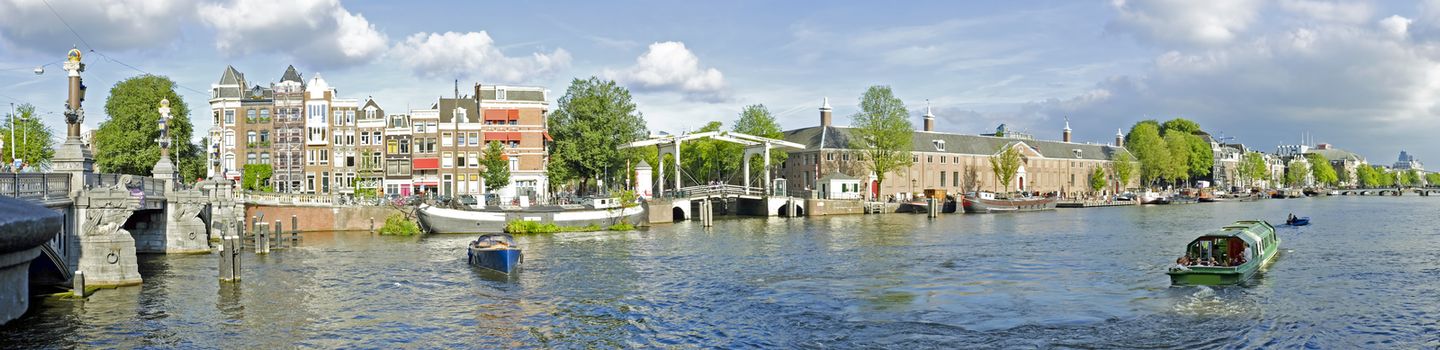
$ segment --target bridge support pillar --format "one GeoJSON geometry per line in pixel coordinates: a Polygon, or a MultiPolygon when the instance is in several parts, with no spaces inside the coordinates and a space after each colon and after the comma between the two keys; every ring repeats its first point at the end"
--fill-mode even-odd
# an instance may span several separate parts
{"type": "Polygon", "coordinates": [[[143,282],[138,270],[135,240],[129,232],[122,227],[137,208],[138,203],[123,186],[128,182],[127,176],[116,186],[89,190],[75,200],[80,252],[76,270],[83,271],[87,284],[103,286],[137,285],[143,282]]]}
{"type": "Polygon", "coordinates": [[[210,202],[204,194],[197,190],[178,190],[167,192],[167,200],[165,205],[164,226],[165,241],[164,252],[168,254],[178,253],[182,254],[201,253],[208,253],[210,249],[206,223],[200,217],[204,209],[210,202]]]}
{"type": "Polygon", "coordinates": [[[57,212],[13,198],[0,197],[0,212],[7,214],[0,217],[0,254],[0,326],[23,315],[29,307],[30,268],[31,262],[42,253],[43,245],[63,228],[63,216],[57,212]]]}

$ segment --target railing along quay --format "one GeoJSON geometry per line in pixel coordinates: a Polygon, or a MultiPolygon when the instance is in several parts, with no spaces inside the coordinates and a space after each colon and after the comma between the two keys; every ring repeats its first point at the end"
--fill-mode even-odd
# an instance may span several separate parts
{"type": "Polygon", "coordinates": [[[70,188],[70,174],[64,173],[8,173],[0,175],[0,196],[5,196],[22,199],[41,201],[59,199],[68,199],[70,188]]]}

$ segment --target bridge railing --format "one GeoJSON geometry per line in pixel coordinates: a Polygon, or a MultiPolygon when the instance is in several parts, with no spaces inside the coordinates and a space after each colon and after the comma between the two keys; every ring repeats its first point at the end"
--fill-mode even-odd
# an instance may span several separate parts
{"type": "Polygon", "coordinates": [[[759,195],[764,193],[764,188],[725,184],[717,185],[701,185],[685,187],[678,190],[667,190],[666,195],[677,198],[701,197],[705,196],[724,195],[759,195]]]}
{"type": "MultiPolygon", "coordinates": [[[[123,184],[128,188],[141,190],[146,197],[163,197],[166,193],[166,188],[164,180],[148,177],[143,177],[135,176],[132,181],[138,181],[138,183],[123,184]]],[[[87,188],[113,186],[120,183],[123,174],[97,173],[85,174],[86,178],[85,184],[87,188]]]]}
{"type": "Polygon", "coordinates": [[[0,175],[0,195],[22,199],[36,200],[68,199],[70,188],[70,174],[66,173],[7,173],[0,175]]]}

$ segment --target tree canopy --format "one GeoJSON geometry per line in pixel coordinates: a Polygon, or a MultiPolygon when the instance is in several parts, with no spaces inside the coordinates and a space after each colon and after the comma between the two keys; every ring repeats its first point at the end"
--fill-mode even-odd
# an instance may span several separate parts
{"type": "MultiPolygon", "coordinates": [[[[580,192],[586,193],[592,180],[600,176],[606,175],[608,170],[620,170],[626,161],[634,156],[637,151],[620,149],[622,145],[644,138],[648,134],[643,116],[637,109],[628,90],[612,81],[592,77],[588,79],[574,79],[564,95],[558,101],[548,121],[549,131],[556,141],[551,150],[549,168],[560,167],[564,169],[547,169],[548,174],[560,176],[552,179],[552,184],[574,179],[579,181],[580,192]]],[[[617,171],[608,174],[612,177],[620,176],[617,171]]]]}
{"type": "Polygon", "coordinates": [[[1126,137],[1126,148],[1138,158],[1141,182],[1147,185],[1152,185],[1157,181],[1166,177],[1171,166],[1169,150],[1159,133],[1158,124],[1153,121],[1143,121],[1134,125],[1126,137]]]}
{"type": "Polygon", "coordinates": [[[1249,182],[1247,185],[1254,186],[1256,181],[1268,179],[1268,170],[1262,154],[1258,152],[1250,151],[1242,155],[1237,171],[1238,175],[1243,179],[1249,182]]]}
{"type": "Polygon", "coordinates": [[[1287,186],[1295,187],[1304,186],[1307,178],[1310,175],[1309,162],[1297,159],[1290,162],[1286,168],[1284,181],[1287,186]]]}
{"type": "Polygon", "coordinates": [[[1312,174],[1316,183],[1333,186],[1339,182],[1339,178],[1335,170],[1331,165],[1328,159],[1322,155],[1317,153],[1308,153],[1306,158],[1312,171],[1312,174]]]}
{"type": "Polygon", "coordinates": [[[1164,172],[1165,178],[1171,182],[1178,184],[1189,180],[1191,176],[1191,158],[1196,155],[1192,152],[1191,139],[1195,136],[1187,134],[1175,132],[1170,132],[1163,137],[1169,154],[1169,160],[1164,172]]]}
{"type": "Polygon", "coordinates": [[[1016,150],[1014,146],[1006,147],[1006,148],[998,154],[994,155],[989,159],[992,170],[1004,192],[1010,192],[1010,185],[1014,178],[1022,162],[1022,155],[1016,150]]]}
{"type": "Polygon", "coordinates": [[[1136,166],[1132,156],[1127,152],[1118,152],[1110,163],[1114,175],[1117,181],[1117,192],[1122,190],[1128,185],[1134,174],[1136,166]]]}
{"type": "Polygon", "coordinates": [[[105,112],[109,118],[100,124],[95,135],[94,144],[96,165],[105,172],[150,176],[152,168],[160,158],[160,147],[154,140],[159,137],[158,123],[160,116],[158,110],[161,100],[169,100],[172,115],[168,128],[173,144],[170,154],[182,159],[178,162],[183,179],[187,180],[200,177],[193,174],[203,174],[203,159],[192,159],[204,155],[190,140],[193,133],[187,103],[174,91],[175,83],[166,77],[146,74],[125,79],[113,85],[105,105],[105,112]]]}
{"type": "Polygon", "coordinates": [[[35,109],[33,105],[27,103],[16,106],[14,115],[6,111],[6,115],[0,128],[0,140],[3,140],[3,147],[0,147],[0,159],[4,160],[3,164],[14,164],[11,157],[12,147],[14,150],[14,156],[33,166],[48,163],[54,156],[54,141],[51,129],[41,121],[35,114],[35,109]],[[11,125],[15,127],[12,135],[12,130],[11,125]]]}
{"type": "Polygon", "coordinates": [[[242,189],[249,191],[273,192],[273,189],[270,180],[273,175],[273,167],[268,164],[245,164],[242,168],[242,189]]]}
{"type": "MultiPolygon", "coordinates": [[[[699,183],[708,183],[712,181],[727,183],[736,178],[742,158],[743,149],[741,145],[721,140],[709,138],[684,141],[681,145],[681,155],[683,168],[686,173],[699,183]]],[[[722,122],[712,121],[694,132],[722,131],[722,122]]]]}
{"type": "Polygon", "coordinates": [[[492,141],[487,144],[485,149],[483,150],[481,162],[484,168],[482,175],[485,182],[485,188],[487,192],[493,192],[510,184],[510,172],[508,160],[508,156],[504,153],[504,147],[497,141],[492,141]]]}
{"type": "Polygon", "coordinates": [[[870,86],[860,99],[860,112],[852,116],[854,123],[854,131],[867,164],[875,174],[878,184],[883,184],[889,172],[909,166],[912,162],[913,127],[909,120],[909,113],[900,99],[895,96],[889,86],[870,86]]]}
{"type": "Polygon", "coordinates": [[[1431,186],[1440,186],[1440,173],[1427,173],[1424,178],[1427,183],[1431,186]]]}
{"type": "Polygon", "coordinates": [[[1106,184],[1106,175],[1101,167],[1096,167],[1090,175],[1089,182],[1090,187],[1093,192],[1098,192],[1104,188],[1106,184]]]}

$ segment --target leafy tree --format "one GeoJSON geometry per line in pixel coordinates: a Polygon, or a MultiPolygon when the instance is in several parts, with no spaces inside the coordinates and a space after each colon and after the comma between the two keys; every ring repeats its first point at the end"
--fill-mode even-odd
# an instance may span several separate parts
{"type": "Polygon", "coordinates": [[[503,146],[498,141],[491,141],[486,146],[483,152],[481,162],[484,167],[483,176],[485,183],[486,192],[493,192],[510,184],[510,172],[507,155],[504,152],[503,146]]]}
{"type": "Polygon", "coordinates": [[[1317,153],[1308,153],[1306,158],[1312,171],[1312,174],[1316,183],[1333,186],[1339,182],[1339,179],[1334,168],[1331,165],[1328,159],[1322,155],[1317,153]]]}
{"type": "Polygon", "coordinates": [[[1116,178],[1119,188],[1116,189],[1117,193],[1127,187],[1134,174],[1136,165],[1132,157],[1129,152],[1118,152],[1114,157],[1110,163],[1112,172],[1116,178]]]}
{"type": "Polygon", "coordinates": [[[1370,188],[1378,187],[1382,182],[1380,178],[1381,174],[1377,172],[1376,168],[1366,165],[1359,165],[1356,171],[1358,183],[1363,187],[1370,188]]]}
{"type": "MultiPolygon", "coordinates": [[[[732,131],[745,134],[776,139],[784,139],[783,131],[771,112],[762,104],[757,104],[744,107],[739,118],[732,127],[732,131]]],[[[768,163],[772,168],[781,164],[788,158],[788,153],[781,149],[771,149],[768,163]]],[[[752,163],[752,172],[764,171],[764,168],[752,163]]],[[[762,185],[768,188],[770,184],[762,185]]]]}
{"type": "Polygon", "coordinates": [[[634,150],[621,150],[621,145],[645,138],[647,132],[643,116],[637,109],[628,90],[612,81],[592,77],[588,79],[573,79],[564,96],[557,101],[557,106],[548,120],[549,131],[556,141],[551,151],[548,173],[579,181],[579,193],[589,193],[591,181],[602,175],[618,176],[618,172],[606,172],[613,169],[621,169],[627,159],[632,159],[636,154],[634,150]],[[562,167],[564,171],[556,171],[554,167],[562,167]]]}
{"type": "Polygon", "coordinates": [[[1202,132],[1202,130],[1198,124],[1187,119],[1181,118],[1174,118],[1161,124],[1161,128],[1164,132],[1177,131],[1185,134],[1192,135],[1198,134],[1202,132]]]}
{"type": "Polygon", "coordinates": [[[999,184],[1003,185],[1004,192],[1009,192],[1011,184],[1021,164],[1022,160],[1020,153],[1016,150],[1014,146],[1010,146],[998,154],[992,156],[989,160],[993,171],[999,184]]]}
{"type": "Polygon", "coordinates": [[[1143,121],[1134,125],[1126,136],[1126,148],[1138,158],[1141,182],[1147,185],[1153,185],[1156,181],[1166,177],[1171,166],[1170,153],[1165,140],[1161,138],[1157,123],[1153,121],[1143,121]]]}
{"type": "Polygon", "coordinates": [[[1401,185],[1406,186],[1419,186],[1423,184],[1422,179],[1418,171],[1414,170],[1408,170],[1400,173],[1401,181],[1401,185]]]}
{"type": "Polygon", "coordinates": [[[909,113],[901,100],[895,97],[889,86],[871,86],[860,98],[860,112],[853,116],[854,132],[862,153],[870,168],[875,173],[878,188],[884,183],[888,174],[895,170],[907,167],[912,164],[913,127],[909,120],[909,113]]]}
{"type": "Polygon", "coordinates": [[[1310,172],[1308,162],[1299,160],[1292,160],[1287,166],[1285,172],[1285,177],[1284,181],[1288,186],[1295,187],[1299,187],[1305,185],[1305,181],[1310,172]]]}
{"type": "MultiPolygon", "coordinates": [[[[683,169],[699,183],[707,183],[711,181],[727,182],[735,177],[730,175],[737,174],[742,158],[743,148],[737,144],[715,139],[706,138],[682,142],[681,154],[683,169]]],[[[722,127],[721,122],[713,121],[694,132],[710,132],[721,131],[722,127]]]]}
{"type": "Polygon", "coordinates": [[[1424,176],[1426,183],[1430,186],[1435,186],[1440,185],[1440,173],[1428,173],[1424,176]]]}
{"type": "MultiPolygon", "coordinates": [[[[101,123],[95,135],[94,143],[96,164],[107,172],[149,176],[153,167],[160,157],[160,147],[154,140],[159,137],[158,124],[160,117],[158,110],[162,99],[169,100],[173,118],[167,122],[170,136],[174,142],[171,155],[189,158],[204,154],[189,142],[193,133],[187,103],[174,91],[175,83],[166,77],[146,74],[126,79],[115,84],[105,104],[105,111],[109,119],[101,123]]],[[[181,159],[182,174],[188,177],[196,171],[187,169],[197,162],[193,160],[181,159]]],[[[202,157],[197,163],[204,164],[202,157]]]]}
{"type": "Polygon", "coordinates": [[[1191,139],[1195,136],[1181,133],[1174,132],[1164,135],[1164,141],[1169,154],[1169,161],[1164,171],[1165,178],[1171,182],[1178,184],[1189,180],[1191,175],[1190,158],[1194,155],[1191,150],[1191,139]]]}
{"type": "Polygon", "coordinates": [[[249,191],[273,192],[273,189],[270,180],[273,175],[273,169],[271,165],[267,164],[245,164],[242,169],[242,189],[249,191]]]}
{"type": "Polygon", "coordinates": [[[1375,178],[1377,185],[1383,187],[1391,187],[1395,185],[1397,179],[1395,174],[1380,166],[1373,166],[1372,169],[1374,170],[1375,178]]]}
{"type": "Polygon", "coordinates": [[[51,129],[40,121],[35,114],[35,109],[33,105],[26,103],[16,107],[15,114],[7,114],[3,125],[0,125],[0,139],[3,139],[3,147],[0,147],[0,159],[4,159],[4,164],[14,164],[11,156],[12,148],[14,148],[15,157],[33,166],[48,163],[54,156],[54,141],[51,129]],[[14,126],[13,139],[12,138],[12,125],[14,126]]]}
{"type": "Polygon", "coordinates": [[[1353,178],[1352,180],[1352,175],[1350,171],[1342,169],[1341,171],[1336,172],[1336,178],[1338,184],[1352,184],[1353,178]]]}
{"type": "Polygon", "coordinates": [[[1238,175],[1247,182],[1249,186],[1254,186],[1256,181],[1262,180],[1268,178],[1268,170],[1262,154],[1258,152],[1251,151],[1243,154],[1239,163],[1237,171],[1238,175]]]}
{"type": "Polygon", "coordinates": [[[1092,192],[1098,192],[1105,187],[1106,183],[1106,176],[1104,172],[1101,167],[1096,167],[1090,175],[1089,184],[1091,188],[1092,192]]]}

